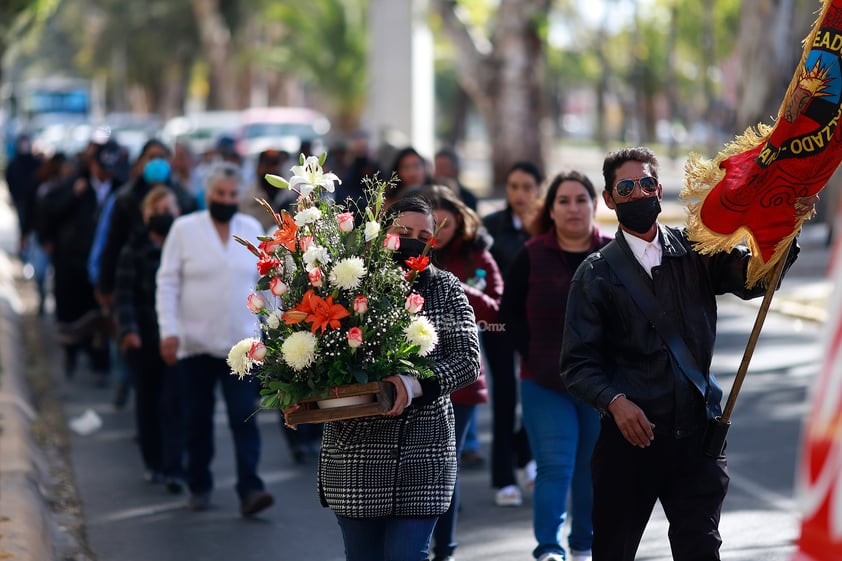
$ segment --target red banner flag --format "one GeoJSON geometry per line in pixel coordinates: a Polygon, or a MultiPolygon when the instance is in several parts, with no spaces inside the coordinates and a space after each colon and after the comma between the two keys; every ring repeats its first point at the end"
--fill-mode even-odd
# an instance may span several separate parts
{"type": "MultiPolygon", "coordinates": [[[[802,512],[801,535],[792,561],[837,561],[842,559],[842,283],[842,262],[836,259],[835,270],[830,279],[837,283],[829,304],[828,322],[825,327],[823,362],[820,372],[812,387],[811,404],[805,425],[797,479],[797,499],[802,512]]],[[[842,247],[838,241],[833,253],[837,255],[842,247]]]]}
{"type": "Polygon", "coordinates": [[[770,275],[775,264],[786,252],[807,216],[797,216],[796,199],[814,195],[822,189],[842,159],[842,132],[838,126],[842,110],[842,0],[825,0],[818,18],[805,42],[802,58],[782,102],[774,128],[763,124],[749,130],[727,145],[712,162],[693,154],[686,166],[685,185],[680,196],[689,204],[688,230],[698,252],[709,253],[729,249],[740,243],[749,244],[754,256],[749,266],[748,286],[752,286],[770,275]]]}

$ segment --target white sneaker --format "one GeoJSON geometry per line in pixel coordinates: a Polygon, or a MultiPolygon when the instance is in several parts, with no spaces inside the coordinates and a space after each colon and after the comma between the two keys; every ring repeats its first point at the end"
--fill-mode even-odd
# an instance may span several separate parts
{"type": "Polygon", "coordinates": [[[563,554],[558,553],[554,552],[548,552],[541,555],[536,561],[565,561],[563,554]]]}
{"type": "Polygon", "coordinates": [[[592,561],[592,556],[591,551],[583,551],[571,550],[570,552],[569,561],[592,561]]]}
{"type": "Polygon", "coordinates": [[[537,475],[537,465],[535,460],[530,460],[524,468],[524,472],[526,483],[527,488],[532,489],[534,486],[537,475]]]}
{"type": "Polygon", "coordinates": [[[509,485],[498,490],[495,496],[495,505],[503,507],[514,507],[521,506],[523,501],[520,489],[515,485],[509,485]]]}

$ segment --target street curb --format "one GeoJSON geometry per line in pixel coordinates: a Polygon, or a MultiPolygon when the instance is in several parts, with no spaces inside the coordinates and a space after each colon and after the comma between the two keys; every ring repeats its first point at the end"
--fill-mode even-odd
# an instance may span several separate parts
{"type": "Polygon", "coordinates": [[[24,351],[21,333],[20,317],[22,305],[14,284],[13,269],[8,256],[0,251],[0,558],[18,561],[47,561],[56,557],[48,501],[43,492],[43,483],[48,477],[48,463],[43,451],[36,445],[31,426],[37,417],[30,400],[24,377],[24,351]]]}

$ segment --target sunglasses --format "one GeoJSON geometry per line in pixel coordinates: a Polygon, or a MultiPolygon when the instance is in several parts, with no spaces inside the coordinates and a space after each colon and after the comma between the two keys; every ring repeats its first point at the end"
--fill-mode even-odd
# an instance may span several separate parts
{"type": "Polygon", "coordinates": [[[618,181],[615,187],[615,191],[619,197],[626,197],[630,196],[634,189],[635,185],[639,185],[642,191],[647,194],[652,194],[656,192],[658,185],[658,180],[655,178],[650,176],[646,176],[635,180],[627,179],[618,181]]]}

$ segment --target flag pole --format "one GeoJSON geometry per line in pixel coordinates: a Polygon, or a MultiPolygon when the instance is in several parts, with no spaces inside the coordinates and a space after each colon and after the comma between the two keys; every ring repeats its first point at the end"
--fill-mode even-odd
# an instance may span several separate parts
{"type": "Polygon", "coordinates": [[[724,451],[727,433],[730,426],[730,418],[745,377],[773,296],[781,280],[785,266],[788,253],[787,251],[779,260],[774,269],[765,293],[752,330],[725,406],[721,415],[715,418],[709,419],[703,443],[703,449],[705,454],[712,457],[720,457],[724,451]]]}
{"type": "Polygon", "coordinates": [[[724,409],[720,419],[726,423],[730,423],[730,417],[732,413],[751,359],[774,294],[780,282],[785,266],[788,251],[780,258],[767,287],[751,333],[724,409]]]}

